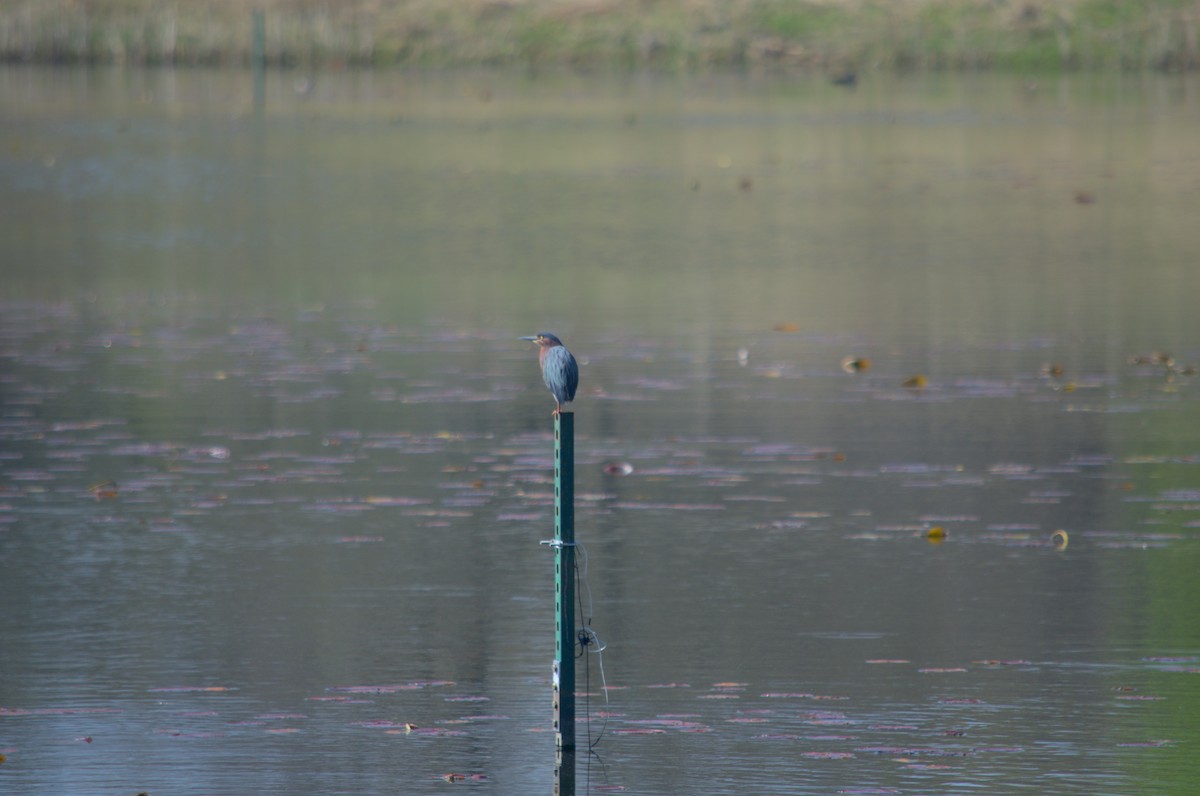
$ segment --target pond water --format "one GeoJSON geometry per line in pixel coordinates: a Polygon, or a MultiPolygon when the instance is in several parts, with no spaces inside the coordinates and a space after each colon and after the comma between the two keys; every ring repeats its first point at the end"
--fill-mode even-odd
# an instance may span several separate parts
{"type": "Polygon", "coordinates": [[[851,91],[814,78],[272,72],[259,110],[249,73],[3,68],[0,74],[0,728],[0,789],[9,794],[258,793],[551,793],[555,787],[549,680],[553,647],[553,553],[552,403],[523,334],[556,331],[582,362],[576,415],[576,536],[581,545],[580,618],[605,644],[580,658],[578,792],[660,794],[1189,793],[1200,776],[1200,331],[1197,214],[1200,201],[1200,83],[1185,76],[867,76],[851,91]]]}

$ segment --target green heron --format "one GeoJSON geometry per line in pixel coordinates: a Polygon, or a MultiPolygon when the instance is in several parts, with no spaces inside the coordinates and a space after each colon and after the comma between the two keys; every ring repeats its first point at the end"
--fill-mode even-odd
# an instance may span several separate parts
{"type": "Polygon", "coordinates": [[[545,384],[553,394],[556,402],[555,415],[561,411],[562,405],[572,401],[577,389],[579,378],[578,366],[574,357],[555,334],[542,332],[536,335],[518,338],[531,341],[539,346],[539,359],[545,384]]]}

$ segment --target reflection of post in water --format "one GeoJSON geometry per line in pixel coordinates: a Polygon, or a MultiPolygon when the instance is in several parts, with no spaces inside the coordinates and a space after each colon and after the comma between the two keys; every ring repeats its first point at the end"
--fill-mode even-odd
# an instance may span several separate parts
{"type": "Polygon", "coordinates": [[[254,89],[254,105],[256,109],[262,109],[265,105],[265,14],[261,8],[256,8],[253,12],[251,59],[251,68],[253,73],[254,89]]]}
{"type": "Polygon", "coordinates": [[[559,749],[556,755],[553,796],[575,796],[575,754],[573,750],[567,750],[559,749]]]}

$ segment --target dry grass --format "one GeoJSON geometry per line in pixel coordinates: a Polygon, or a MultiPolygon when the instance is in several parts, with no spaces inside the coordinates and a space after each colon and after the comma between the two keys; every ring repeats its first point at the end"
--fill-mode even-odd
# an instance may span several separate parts
{"type": "Polygon", "coordinates": [[[874,68],[1126,68],[1193,69],[1200,65],[1200,0],[451,0],[211,0],[0,0],[0,57],[15,62],[247,63],[252,56],[252,7],[264,10],[266,59],[272,63],[451,66],[498,65],[692,69],[732,65],[766,65],[850,70],[874,68]]]}

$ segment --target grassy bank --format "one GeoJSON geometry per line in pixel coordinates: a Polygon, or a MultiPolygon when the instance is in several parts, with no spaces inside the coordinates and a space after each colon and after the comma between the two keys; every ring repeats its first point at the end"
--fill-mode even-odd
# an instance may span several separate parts
{"type": "Polygon", "coordinates": [[[838,70],[879,68],[1128,69],[1196,69],[1200,64],[1200,0],[258,0],[0,0],[0,57],[10,61],[173,64],[246,63],[251,55],[253,7],[264,10],[266,59],[274,63],[294,65],[334,64],[447,66],[496,65],[689,69],[754,65],[838,70]]]}

